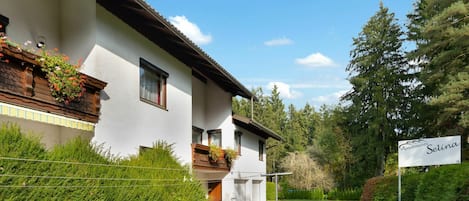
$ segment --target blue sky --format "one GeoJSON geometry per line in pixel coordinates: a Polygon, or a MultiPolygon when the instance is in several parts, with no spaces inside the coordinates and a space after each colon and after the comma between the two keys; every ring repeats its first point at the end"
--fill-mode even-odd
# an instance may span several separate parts
{"type": "MultiPolygon", "coordinates": [[[[265,94],[270,94],[271,87],[275,84],[279,87],[280,94],[285,104],[294,104],[298,108],[302,107],[307,103],[316,107],[325,104],[337,104],[340,96],[349,90],[351,86],[347,81],[348,73],[345,69],[350,59],[349,53],[352,48],[352,38],[357,36],[363,26],[379,8],[379,0],[298,0],[294,1],[278,0],[256,0],[252,1],[244,0],[233,1],[197,0],[146,0],[150,5],[177,27],[249,89],[262,87],[265,94]]],[[[400,25],[407,22],[405,15],[413,9],[413,1],[405,0],[383,0],[384,5],[397,15],[400,25]]]]}

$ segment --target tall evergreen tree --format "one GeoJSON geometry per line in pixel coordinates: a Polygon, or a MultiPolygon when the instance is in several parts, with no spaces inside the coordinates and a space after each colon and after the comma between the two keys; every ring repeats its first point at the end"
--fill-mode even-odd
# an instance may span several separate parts
{"type": "Polygon", "coordinates": [[[397,137],[402,128],[400,118],[406,114],[408,100],[407,87],[403,84],[409,81],[406,68],[406,61],[402,49],[403,33],[398,25],[393,13],[389,13],[387,8],[381,2],[379,10],[367,23],[357,37],[352,40],[354,48],[351,52],[351,61],[347,68],[350,73],[349,80],[352,85],[352,90],[344,96],[343,100],[350,102],[348,109],[349,125],[352,135],[352,150],[357,160],[353,167],[360,173],[356,177],[363,180],[372,176],[383,174],[386,155],[396,151],[397,137]]]}
{"type": "Polygon", "coordinates": [[[410,54],[411,58],[417,60],[420,71],[420,81],[422,82],[423,94],[427,99],[428,107],[432,107],[432,111],[431,122],[439,127],[428,133],[435,135],[451,135],[465,133],[467,136],[467,130],[469,126],[469,34],[469,5],[468,1],[441,0],[437,1],[433,0],[422,0],[417,2],[414,12],[409,15],[410,22],[409,26],[409,38],[416,43],[417,47],[415,51],[410,54]]]}

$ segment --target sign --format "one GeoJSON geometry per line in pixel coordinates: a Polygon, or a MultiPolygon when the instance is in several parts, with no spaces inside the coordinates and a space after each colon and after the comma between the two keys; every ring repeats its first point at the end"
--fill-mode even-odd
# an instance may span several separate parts
{"type": "Polygon", "coordinates": [[[461,136],[448,136],[450,137],[430,138],[398,141],[398,163],[399,167],[403,167],[424,166],[432,165],[455,164],[460,163],[461,159],[461,136]]]}

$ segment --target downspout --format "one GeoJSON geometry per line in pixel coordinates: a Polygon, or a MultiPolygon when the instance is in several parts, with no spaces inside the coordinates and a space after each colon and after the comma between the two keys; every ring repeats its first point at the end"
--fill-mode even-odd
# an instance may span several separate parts
{"type": "Polygon", "coordinates": [[[254,120],[254,110],[253,112],[254,108],[254,98],[255,97],[251,96],[251,119],[254,120]]]}

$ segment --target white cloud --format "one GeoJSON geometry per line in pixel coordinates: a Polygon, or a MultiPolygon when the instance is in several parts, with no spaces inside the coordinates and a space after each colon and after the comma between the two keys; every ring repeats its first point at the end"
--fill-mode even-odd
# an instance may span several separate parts
{"type": "Polygon", "coordinates": [[[340,90],[342,91],[333,92],[335,93],[319,96],[312,98],[312,101],[315,103],[319,103],[314,105],[331,104],[337,104],[342,96],[348,92],[350,90],[340,90]]]}
{"type": "Polygon", "coordinates": [[[277,46],[288,45],[293,44],[293,41],[291,39],[284,37],[282,38],[273,39],[265,42],[264,41],[264,45],[269,46],[277,46]]]}
{"type": "Polygon", "coordinates": [[[333,60],[329,58],[318,52],[319,53],[314,53],[307,56],[303,58],[298,58],[295,60],[297,64],[304,65],[310,67],[329,67],[336,66],[336,65],[333,60]]]}
{"type": "Polygon", "coordinates": [[[273,86],[277,86],[277,89],[281,98],[291,99],[295,99],[301,97],[302,95],[302,93],[291,89],[290,85],[287,84],[282,82],[271,82],[266,86],[271,90],[275,87],[273,86]]]}
{"type": "Polygon", "coordinates": [[[190,22],[185,16],[171,16],[173,17],[169,17],[169,21],[177,28],[196,44],[200,45],[204,45],[210,43],[212,40],[212,36],[209,34],[207,35],[201,32],[200,28],[194,23],[190,22]]]}

